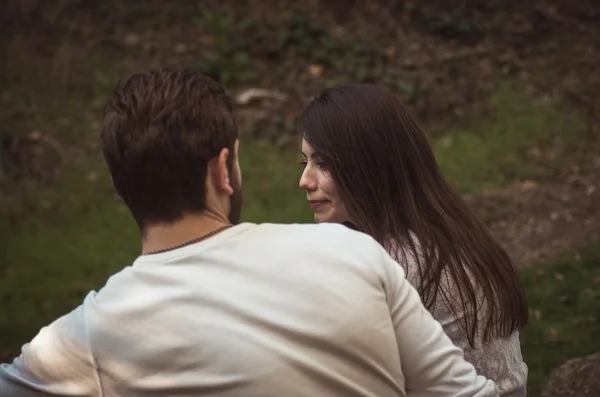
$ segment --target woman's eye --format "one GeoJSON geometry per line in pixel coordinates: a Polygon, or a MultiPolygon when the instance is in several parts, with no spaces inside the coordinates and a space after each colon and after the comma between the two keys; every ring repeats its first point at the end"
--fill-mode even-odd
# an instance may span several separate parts
{"type": "MultiPolygon", "coordinates": [[[[326,170],[327,168],[326,164],[322,161],[317,161],[315,164],[319,169],[326,170]]],[[[300,163],[299,164],[306,167],[308,163],[308,161],[306,160],[302,160],[298,162],[300,163]]]]}

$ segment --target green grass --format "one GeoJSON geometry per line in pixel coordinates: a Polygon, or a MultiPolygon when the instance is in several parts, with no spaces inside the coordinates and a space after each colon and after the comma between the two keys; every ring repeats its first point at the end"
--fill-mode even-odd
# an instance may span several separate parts
{"type": "Polygon", "coordinates": [[[568,359],[578,357],[597,352],[600,348],[600,241],[582,251],[579,258],[575,259],[573,257],[521,271],[521,276],[528,293],[529,305],[531,309],[530,323],[521,333],[521,344],[525,361],[529,368],[528,394],[534,396],[538,394],[553,369],[568,359]]]}
{"type": "MultiPolygon", "coordinates": [[[[91,289],[99,289],[109,276],[132,262],[139,250],[139,238],[136,226],[124,206],[114,196],[107,177],[103,175],[93,182],[88,179],[86,173],[76,171],[69,173],[52,192],[41,192],[45,204],[35,206],[35,198],[30,198],[29,215],[22,218],[19,223],[0,222],[1,248],[5,256],[2,264],[6,270],[4,275],[0,277],[0,351],[4,348],[14,353],[45,324],[78,305],[85,294],[91,289]]],[[[245,204],[243,219],[248,221],[311,222],[312,216],[304,195],[296,184],[302,169],[293,161],[284,166],[293,154],[274,151],[262,143],[246,142],[240,148],[241,166],[243,170],[245,204]]]]}
{"type": "Polygon", "coordinates": [[[535,100],[514,82],[506,82],[489,100],[491,118],[462,126],[451,126],[442,136],[437,138],[434,144],[437,159],[447,178],[462,192],[475,192],[503,186],[516,179],[536,179],[545,177],[559,171],[579,159],[586,148],[582,143],[587,141],[586,136],[588,131],[585,122],[575,114],[564,111],[556,104],[535,100]]]}
{"type": "MultiPolygon", "coordinates": [[[[120,201],[115,196],[97,147],[97,129],[103,101],[117,78],[100,55],[89,58],[89,69],[95,70],[87,81],[55,95],[34,80],[18,79],[3,92],[0,116],[7,131],[41,131],[63,145],[68,154],[63,160],[57,184],[41,185],[31,181],[17,185],[0,179],[0,313],[0,355],[4,349],[14,354],[44,325],[75,307],[89,290],[100,288],[109,276],[131,262],[139,252],[139,239],[135,225],[120,201]],[[70,149],[75,143],[81,150],[72,156],[70,149]]],[[[564,114],[556,104],[537,101],[517,84],[509,82],[489,99],[490,117],[459,126],[450,126],[433,143],[443,173],[463,192],[475,192],[503,186],[516,179],[540,178],[578,160],[581,152],[586,146],[582,121],[572,114],[564,114]],[[529,155],[533,146],[541,153],[553,152],[555,157],[545,160],[529,155]]],[[[526,271],[523,276],[534,308],[541,313],[523,333],[523,347],[530,369],[531,381],[535,389],[554,365],[566,357],[576,355],[593,345],[593,332],[597,332],[598,301],[583,290],[596,288],[597,272],[589,261],[560,265],[565,282],[559,282],[551,270],[541,275],[526,271]],[[595,325],[577,325],[574,319],[595,316],[595,325]],[[548,342],[546,333],[551,329],[557,329],[558,340],[548,342]],[[567,299],[557,304],[557,298],[566,294],[567,299]],[[556,349],[548,349],[544,343],[552,343],[556,349]],[[577,306],[564,306],[577,300],[577,306]]],[[[312,222],[312,217],[297,183],[301,172],[298,149],[287,149],[251,140],[242,135],[241,160],[243,172],[245,202],[243,220],[257,222],[312,222]]]]}

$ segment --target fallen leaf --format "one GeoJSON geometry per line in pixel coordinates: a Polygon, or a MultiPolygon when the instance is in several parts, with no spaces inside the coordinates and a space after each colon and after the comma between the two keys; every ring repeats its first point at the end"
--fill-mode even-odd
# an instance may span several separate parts
{"type": "Polygon", "coordinates": [[[140,41],[140,37],[138,34],[134,33],[130,33],[125,36],[123,41],[126,46],[133,46],[139,43],[140,41]]]}
{"type": "Polygon", "coordinates": [[[546,336],[546,340],[551,342],[555,342],[559,340],[559,335],[558,331],[554,328],[550,328],[547,333],[546,336]]]}
{"type": "Polygon", "coordinates": [[[310,75],[314,77],[320,77],[322,74],[324,69],[322,65],[316,64],[312,64],[314,65],[310,65],[308,69],[310,75]]]}

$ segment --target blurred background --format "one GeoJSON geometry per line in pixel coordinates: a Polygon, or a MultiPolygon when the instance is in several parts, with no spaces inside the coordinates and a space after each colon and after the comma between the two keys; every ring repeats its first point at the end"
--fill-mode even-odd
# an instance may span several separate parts
{"type": "Polygon", "coordinates": [[[555,396],[594,381],[599,394],[600,351],[600,83],[600,2],[593,0],[454,0],[305,0],[137,1],[115,0],[3,0],[0,11],[0,42],[3,55],[0,84],[0,362],[9,360],[46,324],[76,307],[91,289],[100,289],[109,276],[134,260],[140,249],[136,226],[112,188],[98,145],[98,128],[104,104],[119,78],[160,66],[196,67],[224,84],[234,98],[241,131],[245,221],[312,222],[312,215],[297,184],[301,173],[298,131],[294,127],[295,120],[312,95],[329,86],[353,82],[371,82],[383,85],[408,103],[428,132],[442,170],[514,258],[529,294],[531,321],[521,334],[524,356],[530,370],[529,395],[555,396]],[[569,360],[583,357],[554,372],[554,381],[548,385],[553,370],[569,360]]]}

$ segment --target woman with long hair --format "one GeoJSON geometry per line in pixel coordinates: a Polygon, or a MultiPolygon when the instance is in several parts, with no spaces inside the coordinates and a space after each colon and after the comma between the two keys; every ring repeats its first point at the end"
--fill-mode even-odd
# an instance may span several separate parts
{"type": "Polygon", "coordinates": [[[418,291],[423,302],[455,344],[464,350],[465,358],[474,365],[479,373],[495,381],[502,396],[525,396],[528,370],[522,359],[518,330],[528,322],[528,309],[525,292],[509,256],[492,236],[485,225],[468,207],[461,197],[447,182],[440,171],[427,137],[405,105],[393,95],[374,85],[356,84],[327,89],[315,98],[299,118],[299,127],[303,135],[302,150],[304,168],[299,185],[305,191],[316,221],[344,223],[370,235],[388,250],[406,272],[407,278],[418,291]]]}

